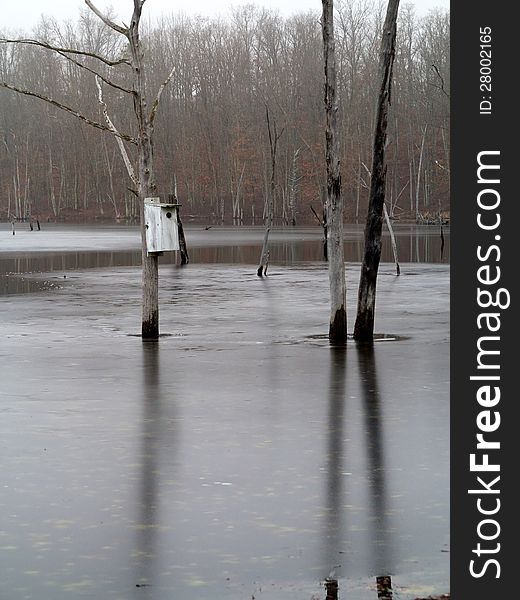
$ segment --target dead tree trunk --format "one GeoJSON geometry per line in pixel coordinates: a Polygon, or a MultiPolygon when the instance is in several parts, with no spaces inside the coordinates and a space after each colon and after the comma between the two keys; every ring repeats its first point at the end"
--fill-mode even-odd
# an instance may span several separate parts
{"type": "MultiPolygon", "coordinates": [[[[130,65],[134,74],[134,89],[130,92],[133,97],[134,111],[137,123],[137,175],[132,167],[123,143],[122,137],[112,123],[102,99],[101,90],[100,75],[97,79],[100,101],[104,109],[104,116],[110,130],[116,137],[122,157],[130,177],[137,186],[137,194],[140,205],[141,239],[142,243],[142,322],[141,331],[143,339],[155,339],[159,337],[158,254],[149,254],[147,249],[144,210],[144,198],[156,196],[157,192],[154,174],[153,147],[154,122],[162,92],[172,77],[173,70],[161,86],[150,110],[147,106],[147,88],[143,58],[144,54],[140,39],[139,28],[144,0],[134,0],[134,10],[129,27],[121,27],[99,12],[90,0],[84,0],[90,9],[107,25],[127,38],[129,43],[130,57],[130,65]]],[[[112,85],[108,80],[102,80],[112,85]]]]}
{"type": "MultiPolygon", "coordinates": [[[[146,339],[156,339],[159,335],[158,280],[158,257],[147,253],[144,218],[144,198],[156,195],[156,189],[153,165],[153,139],[155,118],[162,93],[173,75],[173,69],[159,89],[150,110],[147,104],[147,90],[144,63],[144,50],[140,41],[139,28],[143,6],[146,0],[133,0],[133,12],[129,26],[117,24],[97,9],[91,0],[84,0],[88,7],[105,25],[126,38],[129,46],[130,58],[123,57],[114,61],[92,52],[55,46],[44,41],[32,40],[13,40],[0,38],[0,43],[35,45],[55,52],[78,67],[95,75],[99,93],[99,97],[106,123],[101,123],[91,119],[77,110],[43,94],[20,88],[4,81],[0,80],[0,86],[26,96],[38,98],[72,115],[93,127],[113,134],[118,144],[125,165],[136,190],[132,190],[137,196],[140,202],[143,274],[142,337],[146,339]],[[102,97],[101,82],[110,86],[132,97],[136,123],[137,137],[120,133],[111,121],[102,97]],[[133,77],[131,89],[125,88],[81,61],[85,56],[96,60],[105,66],[112,67],[123,65],[132,69],[133,77]],[[123,141],[137,145],[137,164],[135,169],[126,151],[123,141]]],[[[52,154],[49,160],[52,166],[52,154]]],[[[55,207],[55,212],[60,209],[55,207]]]]}
{"type": "MultiPolygon", "coordinates": [[[[179,249],[181,261],[181,266],[187,265],[189,262],[189,257],[182,223],[180,215],[180,203],[177,209],[177,222],[179,241],[179,249]]],[[[168,195],[169,201],[173,203],[178,204],[177,190],[177,181],[175,176],[174,179],[174,193],[168,195]]]]}
{"type": "Polygon", "coordinates": [[[299,179],[297,172],[298,170],[297,162],[301,148],[300,147],[294,151],[289,179],[288,201],[290,214],[290,220],[292,227],[296,226],[296,202],[297,188],[300,177],[299,179]]]}
{"type": "Polygon", "coordinates": [[[376,116],[369,202],[365,233],[364,259],[362,264],[358,296],[357,316],[354,331],[354,338],[359,341],[373,341],[375,308],[377,276],[381,253],[381,240],[386,180],[385,148],[387,135],[388,108],[391,103],[391,94],[393,63],[395,56],[395,46],[399,0],[389,0],[382,36],[379,66],[380,89],[376,107],[376,116]]]}
{"type": "Polygon", "coordinates": [[[324,55],[325,79],[326,147],[327,189],[326,211],[327,243],[331,309],[329,331],[329,339],[332,344],[345,344],[347,340],[346,292],[343,236],[343,201],[341,193],[340,146],[337,130],[337,121],[338,103],[336,93],[336,72],[335,49],[333,14],[333,0],[322,0],[322,28],[324,55]]]}
{"type": "Polygon", "coordinates": [[[246,164],[244,161],[242,168],[237,184],[235,194],[232,189],[232,202],[233,220],[233,224],[237,225],[242,223],[241,215],[240,198],[241,190],[243,179],[246,164]]]}
{"type": "Polygon", "coordinates": [[[328,259],[327,254],[327,233],[326,210],[326,206],[322,206],[322,212],[323,218],[320,218],[315,210],[311,204],[310,209],[317,221],[320,226],[323,230],[322,248],[323,252],[323,259],[326,263],[328,259]]]}
{"type": "Polygon", "coordinates": [[[392,223],[386,207],[386,203],[383,205],[385,221],[387,225],[390,234],[392,247],[396,269],[396,275],[399,276],[400,274],[400,267],[398,259],[397,245],[393,229],[392,223]]]}
{"type": "Polygon", "coordinates": [[[139,27],[143,4],[142,0],[134,0],[134,9],[130,26],[124,33],[129,41],[131,64],[135,77],[134,109],[137,121],[138,171],[138,194],[140,205],[142,252],[142,326],[141,330],[143,339],[156,339],[159,335],[158,273],[158,258],[156,254],[150,255],[147,250],[144,211],[144,201],[146,197],[152,197],[156,195],[156,188],[153,167],[153,146],[152,142],[153,128],[152,118],[148,113],[146,94],[146,82],[143,61],[143,51],[140,40],[139,27]]]}
{"type": "Polygon", "coordinates": [[[425,140],[428,127],[428,124],[426,124],[423,131],[420,150],[418,169],[417,176],[416,190],[415,205],[415,218],[417,223],[419,223],[421,219],[421,213],[419,207],[419,203],[421,182],[422,162],[423,162],[424,148],[425,140]]]}
{"type": "Polygon", "coordinates": [[[277,148],[278,142],[284,130],[278,133],[276,121],[274,119],[272,125],[268,106],[266,103],[266,117],[268,130],[271,164],[271,169],[270,186],[266,208],[265,223],[265,230],[261,256],[260,262],[257,271],[257,275],[261,277],[267,274],[269,258],[269,235],[272,227],[274,215],[274,205],[276,166],[277,148]]]}
{"type": "Polygon", "coordinates": [[[180,211],[178,208],[177,214],[178,224],[179,244],[181,260],[181,265],[187,265],[189,262],[189,257],[182,222],[180,215],[180,211]]]}

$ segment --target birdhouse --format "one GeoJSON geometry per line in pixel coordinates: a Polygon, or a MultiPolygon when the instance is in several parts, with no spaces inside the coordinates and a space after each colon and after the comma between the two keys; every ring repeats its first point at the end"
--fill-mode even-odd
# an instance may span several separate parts
{"type": "Polygon", "coordinates": [[[144,214],[146,234],[146,242],[148,254],[154,254],[169,251],[179,250],[178,218],[177,217],[179,204],[173,203],[161,203],[159,198],[145,198],[144,207],[144,214]]]}

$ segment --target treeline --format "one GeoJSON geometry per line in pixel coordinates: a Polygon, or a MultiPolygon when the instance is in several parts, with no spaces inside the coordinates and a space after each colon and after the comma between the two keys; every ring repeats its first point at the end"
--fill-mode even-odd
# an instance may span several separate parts
{"type": "MultiPolygon", "coordinates": [[[[314,219],[310,206],[320,215],[325,189],[324,157],[323,54],[318,11],[285,18],[272,11],[246,6],[234,9],[228,19],[191,18],[175,15],[147,25],[144,32],[151,108],[156,93],[174,66],[173,78],[163,92],[158,116],[155,146],[156,176],[161,196],[176,190],[185,216],[213,222],[261,223],[274,171],[276,224],[307,223],[314,219]]],[[[135,218],[138,213],[135,198],[113,136],[97,130],[45,102],[0,87],[0,218],[91,219],[101,217],[135,218]]],[[[419,20],[410,5],[401,8],[389,131],[387,201],[390,213],[397,219],[437,219],[449,212],[449,13],[437,9],[419,20]]],[[[348,220],[364,219],[369,185],[377,68],[384,6],[364,0],[347,0],[336,7],[336,44],[342,139],[342,178],[348,220]]],[[[58,54],[33,45],[0,43],[0,81],[47,96],[99,122],[104,122],[94,75],[58,54]]],[[[63,48],[76,48],[87,54],[76,54],[73,59],[104,73],[124,89],[130,79],[127,65],[108,66],[87,53],[101,55],[115,63],[127,53],[118,36],[86,10],[76,22],[59,23],[45,18],[29,36],[63,48]]],[[[114,124],[122,132],[132,135],[132,105],[128,95],[104,84],[103,95],[114,124]]],[[[0,38],[21,38],[11,32],[0,31],[0,38]]]]}

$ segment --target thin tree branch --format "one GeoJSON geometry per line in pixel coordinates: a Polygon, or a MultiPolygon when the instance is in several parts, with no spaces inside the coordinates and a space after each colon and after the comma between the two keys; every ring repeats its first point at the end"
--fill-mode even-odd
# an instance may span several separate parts
{"type": "Polygon", "coordinates": [[[269,108],[267,103],[265,103],[266,115],[267,124],[268,128],[269,141],[271,154],[272,156],[273,150],[273,141],[272,137],[270,121],[269,112],[269,108]]]}
{"type": "Polygon", "coordinates": [[[109,27],[123,35],[127,36],[129,30],[117,24],[111,20],[95,7],[91,0],[85,0],[85,2],[90,9],[96,14],[101,21],[102,21],[109,27]]]}
{"type": "Polygon", "coordinates": [[[100,78],[96,77],[96,83],[98,90],[98,100],[101,105],[103,113],[109,129],[115,136],[122,157],[129,176],[136,187],[138,187],[138,180],[135,174],[135,171],[132,165],[120,134],[110,118],[106,104],[103,99],[102,88],[100,78]]]}
{"type": "Polygon", "coordinates": [[[430,65],[438,77],[440,81],[441,84],[439,89],[446,95],[448,99],[450,99],[450,95],[448,94],[444,88],[444,80],[435,64],[430,65]]]}
{"type": "Polygon", "coordinates": [[[55,50],[58,54],[74,64],[87,71],[99,78],[108,85],[114,88],[130,95],[134,95],[135,91],[123,87],[116,84],[96,71],[92,69],[62,52],[58,50],[55,50]]]}
{"type": "Polygon", "coordinates": [[[152,106],[150,117],[150,125],[153,127],[157,111],[163,91],[173,77],[175,70],[175,66],[174,66],[165,80],[161,85],[159,89],[155,100],[152,106]]]}
{"type": "Polygon", "coordinates": [[[319,225],[323,227],[323,223],[322,221],[316,212],[312,205],[310,205],[310,209],[314,215],[317,220],[319,224],[319,225]]]}
{"type": "Polygon", "coordinates": [[[409,180],[402,188],[401,190],[396,197],[394,202],[393,203],[395,207],[396,205],[396,204],[399,199],[405,190],[408,186],[410,182],[409,180]]]}
{"type": "MultiPolygon", "coordinates": [[[[49,97],[13,86],[0,80],[0,86],[20,94],[40,99],[72,115],[86,123],[100,130],[114,132],[107,126],[92,120],[75,110],[49,97]]],[[[117,133],[116,135],[122,139],[134,144],[137,144],[137,140],[131,136],[126,134],[117,133]]]]}
{"type": "Polygon", "coordinates": [[[131,65],[130,61],[125,58],[115,61],[111,61],[102,57],[99,55],[91,52],[59,47],[40,41],[32,39],[10,39],[0,38],[0,43],[6,44],[9,43],[15,44],[17,43],[37,46],[58,52],[59,53],[73,54],[91,57],[100,61],[108,66],[116,66],[122,64],[131,65]]]}

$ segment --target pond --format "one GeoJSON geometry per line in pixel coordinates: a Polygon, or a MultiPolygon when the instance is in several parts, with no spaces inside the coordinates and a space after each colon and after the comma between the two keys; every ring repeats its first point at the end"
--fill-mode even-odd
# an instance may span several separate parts
{"type": "MultiPolygon", "coordinates": [[[[0,294],[41,290],[42,282],[30,278],[10,277],[5,276],[28,273],[45,273],[80,269],[139,265],[141,260],[139,231],[136,227],[120,226],[74,226],[43,224],[42,231],[30,231],[28,224],[21,223],[16,225],[16,234],[12,236],[10,227],[0,223],[0,294]]],[[[259,261],[259,247],[263,240],[263,231],[260,227],[208,228],[191,226],[186,232],[191,263],[211,263],[254,264],[259,261]]],[[[399,242],[398,257],[400,262],[448,264],[450,255],[449,229],[444,228],[444,244],[437,227],[404,225],[395,227],[399,242]]],[[[320,228],[289,228],[271,232],[270,258],[271,264],[288,265],[297,263],[323,261],[322,234],[320,228]]],[[[363,250],[363,229],[359,226],[345,226],[345,255],[347,262],[361,262],[363,250]]],[[[389,235],[384,233],[382,249],[382,261],[394,261],[389,235]]],[[[175,263],[177,259],[171,252],[161,257],[161,264],[175,263]]]]}
{"type": "MultiPolygon", "coordinates": [[[[388,336],[370,347],[349,342],[345,351],[330,348],[326,339],[328,316],[328,281],[317,228],[275,232],[268,278],[255,277],[262,235],[261,229],[188,229],[191,264],[181,269],[166,257],[161,267],[161,340],[155,344],[139,340],[140,304],[139,234],[131,227],[45,227],[39,232],[0,230],[0,264],[5,284],[0,298],[2,377],[0,396],[3,483],[0,488],[2,591],[6,598],[57,600],[73,598],[167,600],[325,598],[324,579],[338,578],[341,599],[376,600],[375,576],[392,574],[395,596],[407,600],[449,591],[449,265],[449,235],[441,258],[438,230],[405,228],[397,232],[403,275],[395,277],[392,263],[383,263],[378,291],[377,331],[388,336]]],[[[347,265],[349,326],[352,330],[359,266],[347,265]]],[[[353,228],[346,248],[352,262],[358,260],[362,231],[353,228]]],[[[385,244],[384,260],[392,260],[389,247],[385,244]]]]}

